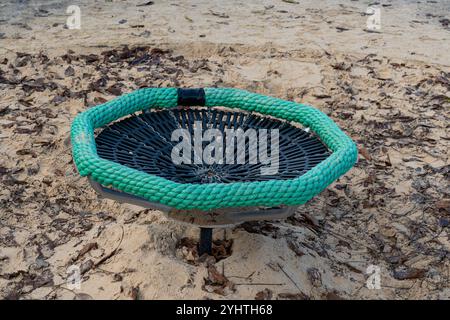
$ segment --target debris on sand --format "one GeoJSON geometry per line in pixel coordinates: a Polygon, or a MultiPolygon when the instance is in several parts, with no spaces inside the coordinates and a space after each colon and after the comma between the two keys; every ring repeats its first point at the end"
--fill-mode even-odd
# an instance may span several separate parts
{"type": "Polygon", "coordinates": [[[368,265],[380,265],[385,282],[422,282],[407,292],[388,287],[378,294],[385,298],[435,298],[443,295],[444,289],[435,283],[448,283],[450,245],[448,240],[450,203],[448,149],[449,71],[441,65],[386,58],[375,54],[363,55],[307,50],[288,52],[271,47],[222,46],[212,47],[202,43],[205,49],[187,53],[169,46],[123,46],[93,49],[82,54],[70,50],[60,53],[7,53],[0,64],[0,297],[13,299],[34,298],[112,298],[135,299],[170,297],[214,298],[217,294],[235,298],[268,299],[341,299],[374,297],[374,291],[361,289],[368,265]],[[358,144],[360,156],[355,168],[298,210],[295,215],[283,221],[249,222],[231,229],[231,237],[214,240],[212,256],[198,257],[197,241],[192,230],[168,220],[156,211],[145,211],[98,198],[87,182],[76,173],[71,154],[69,134],[71,121],[77,113],[142,87],[161,87],[198,86],[201,84],[236,87],[311,104],[329,114],[358,144]],[[290,77],[290,68],[272,68],[288,61],[300,60],[320,73],[314,89],[303,88],[297,83],[298,75],[290,77]],[[60,288],[66,281],[66,270],[72,264],[80,268],[86,297],[60,288]],[[264,81],[253,81],[256,71],[261,73],[264,81]],[[257,71],[246,65],[257,62],[257,71]]]}

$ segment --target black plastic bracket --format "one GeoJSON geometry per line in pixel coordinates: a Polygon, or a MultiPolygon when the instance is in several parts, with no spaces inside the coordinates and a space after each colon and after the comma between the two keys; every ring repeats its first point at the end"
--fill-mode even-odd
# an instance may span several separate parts
{"type": "Polygon", "coordinates": [[[178,105],[181,106],[204,106],[205,104],[205,92],[203,88],[178,88],[177,92],[178,96],[178,105]]]}

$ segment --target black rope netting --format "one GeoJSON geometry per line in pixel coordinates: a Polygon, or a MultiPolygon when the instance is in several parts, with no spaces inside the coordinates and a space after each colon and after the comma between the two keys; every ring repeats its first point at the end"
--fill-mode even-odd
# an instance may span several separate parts
{"type": "MultiPolygon", "coordinates": [[[[250,113],[229,111],[213,108],[192,108],[188,109],[172,109],[149,111],[123,119],[108,126],[101,131],[96,138],[98,155],[102,158],[116,162],[122,165],[155,175],[180,183],[226,183],[260,181],[276,179],[291,179],[302,175],[328,157],[331,153],[323,143],[314,135],[287,122],[250,113]],[[234,155],[245,152],[245,164],[227,164],[223,155],[225,164],[194,163],[194,149],[191,154],[192,164],[175,164],[171,158],[172,150],[180,141],[172,141],[172,132],[177,129],[185,129],[194,137],[194,130],[200,123],[203,134],[208,129],[218,129],[222,134],[222,145],[227,147],[226,142],[226,129],[236,129],[241,128],[244,132],[248,129],[267,129],[268,154],[270,159],[271,141],[270,130],[278,128],[279,136],[279,162],[277,174],[261,175],[261,168],[269,165],[260,162],[250,163],[250,139],[245,139],[245,150],[238,149],[238,143],[234,143],[234,155]]],[[[210,142],[202,141],[202,151],[210,142]]]]}

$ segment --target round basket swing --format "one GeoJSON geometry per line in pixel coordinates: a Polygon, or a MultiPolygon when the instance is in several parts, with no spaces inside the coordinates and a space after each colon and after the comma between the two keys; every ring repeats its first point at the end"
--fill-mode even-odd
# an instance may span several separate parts
{"type": "Polygon", "coordinates": [[[200,226],[199,254],[211,253],[212,229],[254,220],[283,219],[295,213],[296,208],[309,200],[350,169],[357,159],[357,150],[354,143],[333,121],[320,111],[310,106],[235,89],[217,88],[186,89],[181,88],[144,88],[89,109],[79,114],[72,123],[71,136],[74,162],[80,174],[87,177],[91,185],[100,196],[122,202],[162,211],[172,219],[200,226]]]}

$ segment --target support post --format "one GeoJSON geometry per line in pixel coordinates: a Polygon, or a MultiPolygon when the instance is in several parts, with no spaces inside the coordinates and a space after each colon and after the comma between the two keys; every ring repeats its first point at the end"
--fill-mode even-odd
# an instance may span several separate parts
{"type": "Polygon", "coordinates": [[[212,252],[212,228],[200,228],[200,239],[198,247],[199,256],[201,256],[205,253],[206,253],[211,256],[212,252]]]}

